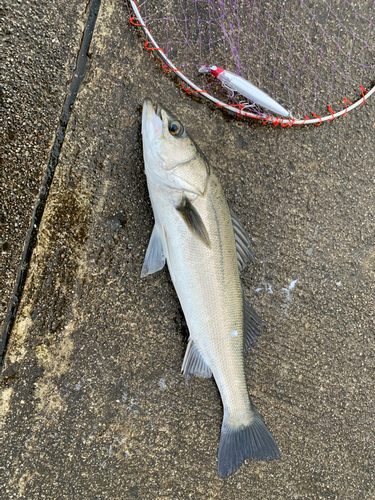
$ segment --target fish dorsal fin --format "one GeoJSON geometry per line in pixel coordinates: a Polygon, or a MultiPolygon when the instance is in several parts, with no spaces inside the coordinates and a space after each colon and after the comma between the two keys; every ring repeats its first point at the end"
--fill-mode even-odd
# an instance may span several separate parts
{"type": "Polygon", "coordinates": [[[164,256],[162,241],[155,223],[150,239],[141,273],[141,278],[145,277],[150,274],[152,274],[160,270],[164,267],[166,259],[165,254],[164,256]]]}
{"type": "Polygon", "coordinates": [[[190,231],[208,247],[210,248],[211,245],[209,236],[206,228],[199,214],[188,198],[184,196],[181,201],[181,202],[176,208],[182,218],[188,227],[190,231]]]}
{"type": "Polygon", "coordinates": [[[238,260],[238,266],[240,270],[243,270],[248,263],[255,259],[255,254],[251,247],[251,242],[242,225],[232,210],[230,209],[233,227],[236,245],[237,254],[238,260]]]}
{"type": "Polygon", "coordinates": [[[212,376],[212,372],[208,365],[206,364],[198,350],[192,339],[189,339],[189,341],[185,355],[182,365],[182,371],[185,377],[195,374],[205,378],[209,378],[212,376]]]}
{"type": "Polygon", "coordinates": [[[252,348],[253,348],[259,337],[261,333],[261,330],[264,326],[260,318],[244,294],[243,295],[243,318],[244,340],[244,355],[245,357],[252,348]]]}

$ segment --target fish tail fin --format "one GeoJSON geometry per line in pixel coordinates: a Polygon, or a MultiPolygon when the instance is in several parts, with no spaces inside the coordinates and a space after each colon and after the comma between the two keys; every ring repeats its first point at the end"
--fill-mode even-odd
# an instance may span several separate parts
{"type": "Polygon", "coordinates": [[[260,415],[252,404],[253,418],[249,425],[237,428],[233,428],[228,425],[224,414],[218,454],[218,474],[220,478],[224,478],[235,472],[247,458],[255,460],[270,460],[280,458],[281,454],[277,444],[270,432],[264,423],[260,415]]]}

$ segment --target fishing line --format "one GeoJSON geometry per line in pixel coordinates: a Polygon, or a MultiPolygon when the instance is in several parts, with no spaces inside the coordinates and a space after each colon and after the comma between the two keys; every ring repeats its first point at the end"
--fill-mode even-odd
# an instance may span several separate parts
{"type": "Polygon", "coordinates": [[[375,90],[375,0],[362,0],[358,5],[346,0],[169,0],[157,1],[144,0],[138,5],[135,0],[128,0],[134,12],[130,20],[132,24],[142,27],[147,38],[145,45],[146,49],[152,50],[160,56],[164,70],[176,72],[185,92],[197,94],[232,112],[276,125],[287,126],[309,124],[319,124],[345,115],[353,109],[365,103],[375,90]],[[222,68],[248,81],[287,111],[288,116],[279,116],[234,89],[231,85],[223,84],[209,72],[198,72],[204,66],[222,68]]]}

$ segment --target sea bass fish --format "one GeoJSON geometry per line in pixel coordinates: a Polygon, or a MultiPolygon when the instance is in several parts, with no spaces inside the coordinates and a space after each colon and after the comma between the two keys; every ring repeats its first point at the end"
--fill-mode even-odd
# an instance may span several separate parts
{"type": "Polygon", "coordinates": [[[149,193],[154,214],[155,222],[142,270],[142,278],[163,268],[166,262],[186,319],[190,336],[182,367],[185,377],[194,374],[208,378],[213,375],[221,395],[224,411],[218,455],[218,476],[223,478],[235,472],[246,459],[267,460],[281,457],[279,448],[250,399],[245,378],[244,357],[260,335],[262,322],[242,291],[239,272],[253,257],[249,239],[241,225],[229,208],[218,180],[211,166],[187,133],[183,124],[158,104],[155,109],[150,99],[145,99],[143,106],[142,127],[144,160],[149,193]]]}

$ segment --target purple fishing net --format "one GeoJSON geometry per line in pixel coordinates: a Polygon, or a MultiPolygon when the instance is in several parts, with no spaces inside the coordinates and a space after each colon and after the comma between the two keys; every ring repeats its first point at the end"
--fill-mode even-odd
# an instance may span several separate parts
{"type": "MultiPolygon", "coordinates": [[[[231,94],[211,76],[198,73],[199,67],[207,63],[230,70],[249,80],[285,107],[295,118],[315,115],[327,115],[327,104],[334,110],[344,109],[344,97],[353,102],[361,97],[360,85],[369,90],[375,77],[375,27],[374,22],[375,0],[362,0],[357,4],[344,0],[163,0],[156,1],[147,0],[139,4],[141,16],[159,47],[163,49],[168,59],[198,86],[226,103],[237,103],[241,101],[241,96],[231,94]]],[[[261,113],[261,109],[254,107],[255,113],[261,113]]]]}

